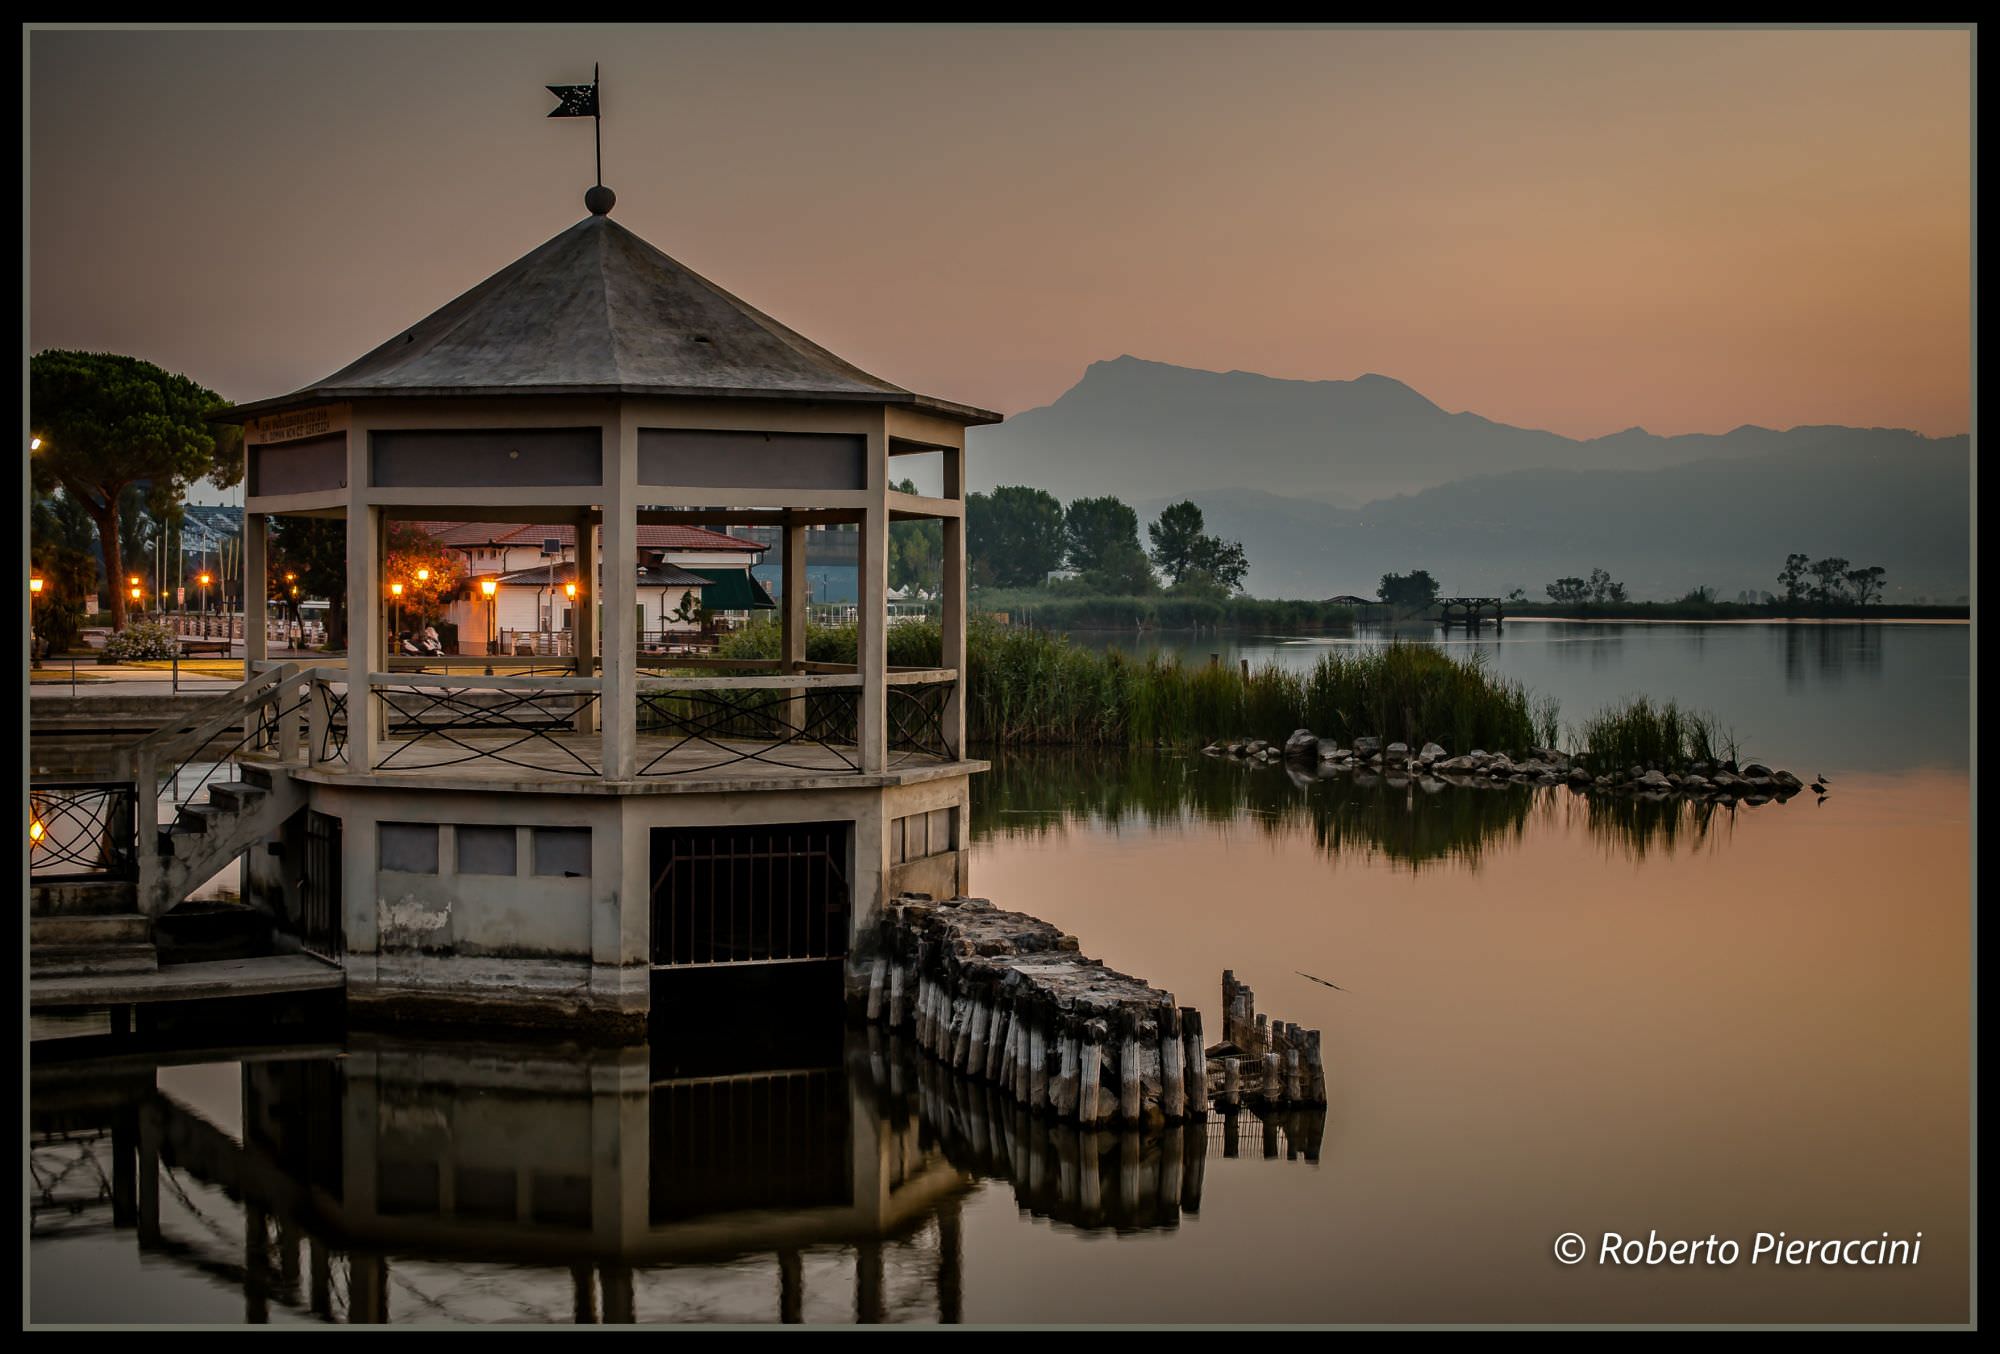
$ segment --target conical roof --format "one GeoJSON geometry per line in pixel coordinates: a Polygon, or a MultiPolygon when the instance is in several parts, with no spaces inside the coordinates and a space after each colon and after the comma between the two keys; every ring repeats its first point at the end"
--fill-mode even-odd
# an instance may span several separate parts
{"type": "Polygon", "coordinates": [[[999,422],[997,414],[916,394],[857,368],[707,280],[605,216],[594,213],[342,369],[292,394],[236,406],[224,416],[232,421],[329,400],[407,396],[516,395],[655,395],[807,400],[851,400],[912,405],[968,425],[999,422]]]}

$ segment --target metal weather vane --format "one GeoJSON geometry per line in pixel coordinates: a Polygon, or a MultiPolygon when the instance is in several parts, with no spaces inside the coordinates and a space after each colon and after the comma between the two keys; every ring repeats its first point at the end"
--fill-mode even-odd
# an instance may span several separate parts
{"type": "Polygon", "coordinates": [[[545,86],[560,101],[557,107],[549,113],[548,117],[589,117],[593,119],[596,148],[596,183],[602,187],[601,126],[598,67],[594,62],[592,83],[585,85],[545,86]]]}

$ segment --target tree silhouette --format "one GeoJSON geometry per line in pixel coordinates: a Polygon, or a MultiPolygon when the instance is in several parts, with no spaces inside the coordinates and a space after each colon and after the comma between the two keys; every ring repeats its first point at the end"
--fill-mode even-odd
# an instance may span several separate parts
{"type": "Polygon", "coordinates": [[[97,531],[114,628],[125,625],[124,569],[119,514],[121,496],[133,485],[146,484],[149,511],[156,521],[173,514],[188,485],[204,477],[219,488],[236,483],[242,471],[240,428],[209,423],[206,416],[226,403],[216,394],[189,379],[130,356],[49,349],[30,359],[30,419],[34,443],[29,457],[33,484],[42,491],[57,485],[87,513],[97,531]]]}

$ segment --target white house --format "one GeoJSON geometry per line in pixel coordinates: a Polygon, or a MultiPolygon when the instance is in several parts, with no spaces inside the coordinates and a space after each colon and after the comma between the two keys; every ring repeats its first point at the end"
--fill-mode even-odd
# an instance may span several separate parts
{"type": "MultiPolygon", "coordinates": [[[[458,627],[461,652],[483,652],[490,641],[506,652],[567,652],[564,637],[575,632],[575,536],[573,527],[491,522],[459,523],[427,522],[419,524],[440,548],[465,556],[468,580],[464,593],[446,608],[446,619],[458,627]],[[481,583],[495,582],[494,602],[487,603],[481,583]]],[[[774,609],[776,601],[750,572],[768,547],[762,543],[699,527],[663,523],[638,529],[638,627],[642,634],[661,637],[702,631],[700,614],[726,625],[744,623],[753,611],[774,609]]],[[[602,563],[593,592],[601,596],[602,563]]]]}

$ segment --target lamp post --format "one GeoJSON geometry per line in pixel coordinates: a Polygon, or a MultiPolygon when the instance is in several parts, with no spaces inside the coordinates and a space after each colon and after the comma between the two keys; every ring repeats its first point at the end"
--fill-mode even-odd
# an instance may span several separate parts
{"type": "Polygon", "coordinates": [[[480,580],[480,589],[486,600],[489,620],[488,661],[485,671],[486,675],[493,675],[492,659],[497,643],[497,609],[496,598],[498,582],[496,578],[490,577],[480,580]]]}
{"type": "Polygon", "coordinates": [[[400,640],[401,631],[400,626],[400,604],[404,589],[404,584],[398,581],[390,584],[390,591],[393,601],[393,627],[396,638],[400,640]]]}
{"type": "Polygon", "coordinates": [[[31,668],[40,668],[40,654],[36,643],[33,625],[34,613],[34,604],[44,589],[44,579],[37,575],[31,575],[29,581],[30,600],[29,607],[29,634],[28,639],[31,658],[31,668]]]}
{"type": "Polygon", "coordinates": [[[572,656],[577,656],[576,631],[576,612],[575,601],[578,591],[577,583],[572,580],[564,584],[564,591],[569,604],[569,622],[567,627],[570,637],[572,656]]]}

